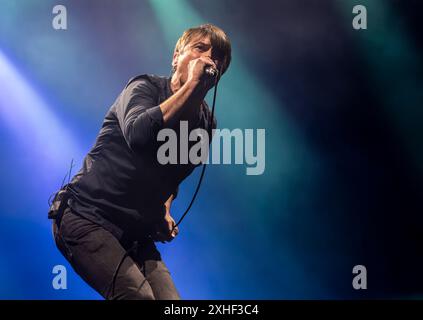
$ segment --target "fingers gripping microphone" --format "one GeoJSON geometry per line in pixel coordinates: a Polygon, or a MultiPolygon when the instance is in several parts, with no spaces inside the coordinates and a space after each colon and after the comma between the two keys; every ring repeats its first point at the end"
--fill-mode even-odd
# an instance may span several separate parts
{"type": "Polygon", "coordinates": [[[206,68],[205,71],[206,74],[211,77],[215,77],[217,74],[217,70],[214,68],[210,66],[206,68]]]}

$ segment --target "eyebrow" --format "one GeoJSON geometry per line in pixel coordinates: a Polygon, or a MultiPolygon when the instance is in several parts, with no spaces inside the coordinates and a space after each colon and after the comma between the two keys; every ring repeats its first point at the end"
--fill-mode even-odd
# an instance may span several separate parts
{"type": "Polygon", "coordinates": [[[193,46],[200,44],[206,46],[211,46],[211,43],[207,43],[202,41],[197,41],[199,42],[195,42],[194,41],[193,46]]]}

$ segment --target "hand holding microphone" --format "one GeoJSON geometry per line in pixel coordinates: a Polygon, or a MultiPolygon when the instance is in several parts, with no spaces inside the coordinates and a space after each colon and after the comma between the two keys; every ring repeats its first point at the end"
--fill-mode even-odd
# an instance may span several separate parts
{"type": "Polygon", "coordinates": [[[213,77],[215,77],[216,76],[218,72],[214,67],[210,66],[208,67],[206,67],[205,72],[208,76],[213,77]]]}
{"type": "Polygon", "coordinates": [[[210,57],[206,56],[201,56],[201,57],[191,60],[188,65],[188,81],[192,80],[197,83],[205,82],[209,82],[210,78],[214,78],[217,74],[217,68],[215,63],[210,57]]]}

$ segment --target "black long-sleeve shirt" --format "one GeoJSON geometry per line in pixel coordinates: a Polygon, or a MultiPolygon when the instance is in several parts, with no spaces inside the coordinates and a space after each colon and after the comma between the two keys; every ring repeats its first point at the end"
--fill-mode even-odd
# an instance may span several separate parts
{"type": "MultiPolygon", "coordinates": [[[[160,129],[164,128],[163,116],[159,105],[171,96],[170,79],[153,75],[142,75],[131,79],[107,113],[95,144],[84,159],[82,168],[73,178],[68,187],[71,197],[68,203],[73,211],[103,226],[119,238],[125,233],[143,236],[145,231],[164,215],[164,202],[177,190],[178,186],[194,169],[196,165],[188,164],[173,164],[161,165],[157,160],[157,150],[161,143],[157,142],[157,135],[160,129]]],[[[211,118],[211,113],[206,103],[200,106],[200,111],[189,124],[189,129],[200,128],[208,130],[211,118]]],[[[212,128],[216,128],[216,122],[214,118],[212,128]]]]}

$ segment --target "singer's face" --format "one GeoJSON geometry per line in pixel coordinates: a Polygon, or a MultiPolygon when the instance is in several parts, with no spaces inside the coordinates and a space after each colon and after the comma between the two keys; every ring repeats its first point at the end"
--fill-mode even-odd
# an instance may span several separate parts
{"type": "Polygon", "coordinates": [[[220,59],[217,58],[213,52],[213,48],[209,38],[205,37],[198,36],[190,41],[181,52],[175,54],[173,58],[173,65],[176,66],[176,72],[179,74],[181,83],[184,84],[188,77],[188,65],[190,61],[201,57],[202,56],[209,57],[215,62],[217,67],[220,68],[221,63],[220,59]]]}

